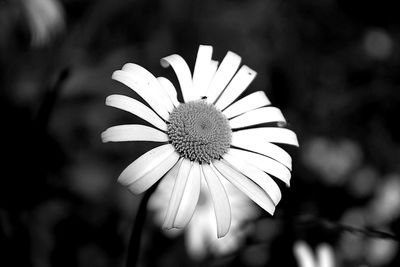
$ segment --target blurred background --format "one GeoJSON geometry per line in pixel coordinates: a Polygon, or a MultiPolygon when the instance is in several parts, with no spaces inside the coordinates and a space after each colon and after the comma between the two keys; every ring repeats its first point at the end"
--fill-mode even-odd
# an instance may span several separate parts
{"type": "Polygon", "coordinates": [[[164,70],[159,65],[159,58],[175,53],[181,54],[193,68],[199,43],[214,45],[214,58],[220,61],[229,49],[242,56],[243,62],[259,74],[246,93],[264,89],[274,105],[282,109],[292,129],[299,135],[300,149],[289,148],[294,164],[291,188],[282,187],[283,197],[273,218],[262,212],[245,226],[250,228],[237,251],[222,255],[211,254],[201,259],[194,259],[187,253],[183,236],[171,237],[164,235],[150,213],[143,236],[141,266],[298,266],[293,254],[293,244],[301,239],[314,248],[324,242],[333,247],[337,267],[400,266],[399,246],[400,224],[400,129],[396,122],[400,113],[400,19],[394,1],[296,0],[253,0],[249,1],[173,0],[0,0],[0,73],[2,174],[0,180],[0,266],[56,267],[123,266],[131,228],[141,196],[133,196],[115,181],[122,169],[147,150],[148,143],[101,144],[100,133],[110,126],[138,120],[124,112],[105,107],[105,96],[114,93],[133,95],[129,89],[111,80],[111,74],[127,62],[139,63],[156,75],[169,77],[176,82],[171,70],[164,70]]]}

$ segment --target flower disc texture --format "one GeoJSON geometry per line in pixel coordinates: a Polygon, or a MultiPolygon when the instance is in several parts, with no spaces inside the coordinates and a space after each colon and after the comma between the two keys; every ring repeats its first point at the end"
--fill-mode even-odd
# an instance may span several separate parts
{"type": "Polygon", "coordinates": [[[291,175],[291,156],[277,144],[298,145],[296,134],[291,130],[281,127],[286,121],[280,110],[273,107],[263,91],[254,92],[237,100],[256,76],[256,72],[244,65],[240,67],[241,58],[233,52],[228,52],[220,64],[212,59],[212,46],[200,45],[193,73],[183,58],[175,54],[161,59],[161,66],[173,68],[178,80],[183,99],[179,102],[177,92],[171,81],[163,77],[156,77],[141,66],[131,63],[125,64],[122,69],[114,72],[112,78],[124,84],[136,92],[145,102],[121,95],[112,95],[106,98],[106,105],[130,112],[148,122],[150,126],[138,124],[112,126],[102,133],[102,142],[147,141],[159,142],[161,146],[151,149],[133,162],[122,172],[118,180],[136,194],[142,193],[162,178],[171,178],[175,181],[170,197],[164,221],[164,228],[184,228],[191,219],[199,198],[201,181],[206,183],[213,203],[218,238],[224,236],[229,230],[231,222],[231,214],[229,198],[224,186],[225,180],[231,183],[266,211],[272,215],[281,198],[281,192],[274,179],[279,179],[289,186],[291,175]]]}

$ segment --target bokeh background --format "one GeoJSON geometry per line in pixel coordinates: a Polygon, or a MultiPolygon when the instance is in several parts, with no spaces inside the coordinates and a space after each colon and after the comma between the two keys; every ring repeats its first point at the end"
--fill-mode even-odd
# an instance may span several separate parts
{"type": "Polygon", "coordinates": [[[104,106],[105,96],[118,92],[129,95],[131,90],[111,80],[111,73],[127,62],[138,63],[157,75],[168,77],[177,82],[171,70],[164,70],[159,65],[159,58],[175,53],[181,54],[193,67],[199,43],[214,45],[214,58],[221,60],[228,49],[241,55],[244,63],[259,73],[247,92],[264,90],[274,105],[282,109],[292,129],[299,135],[300,149],[288,148],[295,161],[291,188],[283,188],[283,198],[273,218],[263,213],[248,225],[252,229],[237,252],[222,256],[211,255],[201,260],[193,260],[187,255],[182,235],[173,239],[165,236],[149,215],[143,236],[141,266],[297,266],[293,253],[293,242],[304,240],[313,247],[326,242],[334,248],[337,266],[399,266],[400,204],[400,130],[398,123],[400,103],[400,19],[394,1],[298,0],[202,1],[198,0],[0,0],[0,43],[1,145],[2,165],[0,183],[0,266],[63,267],[89,267],[123,266],[131,228],[141,196],[134,196],[116,182],[119,172],[148,148],[145,143],[101,144],[100,133],[108,127],[137,120],[122,112],[104,106]]]}

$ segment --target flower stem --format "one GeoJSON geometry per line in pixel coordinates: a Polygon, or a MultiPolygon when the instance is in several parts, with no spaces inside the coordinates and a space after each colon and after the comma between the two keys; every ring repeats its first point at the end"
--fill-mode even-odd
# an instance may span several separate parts
{"type": "Polygon", "coordinates": [[[128,248],[128,252],[126,264],[126,267],[132,267],[137,266],[140,253],[141,235],[142,237],[143,227],[146,219],[147,209],[147,204],[152,194],[157,188],[157,183],[145,192],[145,193],[140,203],[133,226],[129,243],[128,248]]]}

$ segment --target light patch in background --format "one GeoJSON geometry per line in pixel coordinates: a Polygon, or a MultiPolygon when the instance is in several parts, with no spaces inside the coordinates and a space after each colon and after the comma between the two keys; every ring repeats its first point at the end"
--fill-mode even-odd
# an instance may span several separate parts
{"type": "Polygon", "coordinates": [[[31,42],[32,46],[38,47],[43,46],[50,42],[53,38],[64,30],[65,26],[64,10],[62,6],[58,0],[22,0],[22,4],[24,9],[28,25],[31,35],[31,42]]]}
{"type": "Polygon", "coordinates": [[[352,196],[359,198],[363,198],[372,195],[379,181],[380,176],[378,172],[375,168],[371,166],[366,165],[359,168],[361,169],[356,170],[349,180],[347,186],[352,196]]]}
{"type": "Polygon", "coordinates": [[[391,222],[399,217],[400,213],[400,174],[392,174],[387,176],[377,189],[376,194],[374,198],[369,205],[371,220],[374,225],[380,225],[391,222]]]}
{"type": "Polygon", "coordinates": [[[365,255],[366,259],[370,266],[374,266],[376,267],[381,266],[385,266],[392,261],[397,254],[398,250],[398,242],[393,240],[383,239],[370,239],[366,244],[366,251],[365,255]]]}
{"type": "MultiPolygon", "coordinates": [[[[387,239],[371,237],[358,233],[350,232],[345,232],[340,235],[338,243],[338,252],[339,256],[342,260],[342,266],[352,266],[356,263],[364,262],[366,266],[375,266],[373,267],[384,266],[392,261],[398,252],[398,242],[390,239],[387,239]]],[[[354,208],[349,210],[342,216],[341,221],[342,224],[362,229],[366,228],[374,218],[370,211],[366,208],[354,208]]],[[[391,232],[386,225],[380,225],[379,230],[386,232],[391,232]]]]}
{"type": "Polygon", "coordinates": [[[350,140],[344,139],[336,141],[330,140],[324,137],[316,137],[309,140],[305,143],[302,155],[302,159],[305,165],[319,175],[323,182],[332,185],[336,185],[344,183],[347,176],[359,166],[362,161],[363,154],[358,144],[350,140]]]}
{"type": "Polygon", "coordinates": [[[393,42],[392,38],[386,30],[378,28],[374,28],[367,31],[364,37],[363,43],[363,47],[365,52],[367,56],[373,59],[380,60],[385,60],[389,58],[392,54],[393,48],[393,42]]]}
{"type": "Polygon", "coordinates": [[[67,170],[68,174],[68,186],[72,192],[73,192],[88,200],[96,202],[107,200],[107,196],[110,192],[113,180],[109,179],[110,175],[108,171],[100,166],[106,166],[100,162],[95,161],[91,162],[89,161],[85,161],[81,164],[74,164],[71,168],[67,170]]]}

